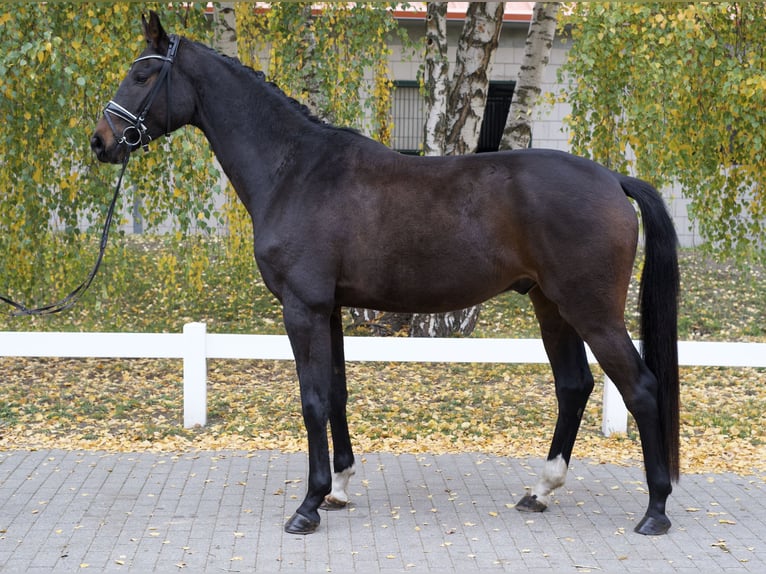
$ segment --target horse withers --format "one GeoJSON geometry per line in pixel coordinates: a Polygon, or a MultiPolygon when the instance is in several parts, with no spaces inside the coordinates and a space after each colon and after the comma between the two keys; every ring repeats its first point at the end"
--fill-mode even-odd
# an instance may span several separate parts
{"type": "Polygon", "coordinates": [[[679,284],[675,232],[662,198],[649,184],[614,172],[589,160],[558,151],[529,150],[451,157],[407,157],[355,132],[322,123],[257,72],[194,41],[166,34],[155,12],[143,23],[146,45],[106,108],[90,142],[99,160],[117,163],[152,140],[188,124],[202,130],[252,219],[255,256],[264,282],[282,304],[284,321],[295,358],[308,443],[309,471],[306,497],[284,527],[290,533],[308,534],[319,526],[319,506],[345,506],[354,462],[346,415],[347,393],[340,308],[350,306],[400,312],[438,313],[468,307],[511,289],[531,296],[554,375],[558,416],[548,457],[538,483],[517,505],[518,510],[544,511],[552,490],[563,485],[585,406],[594,385],[585,350],[586,342],[606,374],[618,387],[639,428],[649,492],[648,509],[634,530],[643,534],[664,534],[670,527],[665,504],[679,471],[679,389],[677,351],[677,300],[679,284]],[[640,226],[629,197],[639,206],[645,237],[645,257],[640,293],[642,353],[637,352],[625,327],[624,312],[640,226]],[[329,422],[334,454],[331,468],[327,432],[329,422]]]}

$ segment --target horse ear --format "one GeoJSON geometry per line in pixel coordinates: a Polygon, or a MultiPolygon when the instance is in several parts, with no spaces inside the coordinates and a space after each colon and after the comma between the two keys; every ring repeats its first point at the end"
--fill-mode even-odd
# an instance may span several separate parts
{"type": "Polygon", "coordinates": [[[150,11],[150,17],[148,22],[143,14],[142,18],[144,33],[147,43],[151,45],[155,50],[160,50],[161,44],[168,39],[167,35],[162,26],[158,15],[155,11],[150,11]]]}

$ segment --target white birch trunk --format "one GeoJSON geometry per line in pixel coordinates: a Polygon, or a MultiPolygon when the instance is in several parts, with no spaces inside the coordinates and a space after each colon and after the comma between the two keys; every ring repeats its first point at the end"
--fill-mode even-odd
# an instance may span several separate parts
{"type": "Polygon", "coordinates": [[[556,29],[556,18],[560,3],[556,2],[536,2],[534,8],[527,38],[522,62],[500,145],[500,149],[521,149],[529,147],[531,139],[532,113],[541,91],[542,78],[544,70],[548,63],[556,29]]]}
{"type": "Polygon", "coordinates": [[[227,56],[236,58],[238,56],[235,11],[234,2],[221,2],[216,4],[214,17],[215,33],[215,46],[218,51],[227,56]]]}
{"type": "Polygon", "coordinates": [[[491,62],[497,47],[502,24],[504,3],[482,2],[474,2],[469,4],[464,26],[458,45],[455,69],[448,99],[447,111],[449,120],[445,150],[445,155],[461,155],[475,152],[477,145],[488,91],[491,62]]]}
{"type": "Polygon", "coordinates": [[[328,105],[325,97],[323,97],[317,74],[317,68],[320,64],[316,52],[316,38],[314,30],[314,17],[311,3],[306,3],[302,11],[304,26],[301,43],[303,51],[301,75],[306,96],[304,102],[313,114],[323,121],[331,121],[327,114],[328,105]]]}
{"type": "Polygon", "coordinates": [[[448,45],[446,24],[447,2],[429,2],[427,7],[426,28],[426,43],[424,85],[426,110],[425,114],[423,154],[427,156],[444,156],[447,124],[447,99],[449,87],[449,61],[447,55],[447,49],[448,45]]]}
{"type": "MultiPolygon", "coordinates": [[[[455,70],[447,98],[446,118],[447,122],[445,139],[440,147],[433,146],[445,155],[459,155],[473,153],[477,147],[489,85],[489,77],[492,59],[497,47],[502,24],[504,3],[476,3],[469,5],[458,46],[455,70]]],[[[468,336],[473,330],[479,317],[480,305],[443,314],[413,314],[410,326],[410,337],[442,337],[458,335],[468,336]]],[[[435,6],[432,11],[430,3],[427,27],[427,42],[432,39],[431,32],[438,34],[438,19],[444,27],[445,40],[443,51],[446,55],[446,19],[443,13],[440,18],[435,6]]],[[[426,125],[426,142],[429,135],[437,137],[438,113],[434,112],[436,119],[433,128],[429,127],[430,113],[426,125]]],[[[441,49],[428,43],[427,50],[426,70],[447,74],[437,67],[429,68],[428,61],[429,49],[441,49]]],[[[433,84],[438,90],[438,81],[433,77],[433,84]]],[[[426,82],[432,79],[427,77],[426,82]]]]}
{"type": "MultiPolygon", "coordinates": [[[[446,26],[447,2],[429,2],[427,6],[424,84],[425,116],[423,146],[423,156],[444,156],[447,125],[447,99],[449,87],[449,62],[447,54],[447,30],[446,26]]],[[[385,313],[361,309],[350,309],[355,326],[361,326],[377,335],[394,335],[405,330],[410,336],[435,336],[429,334],[429,330],[433,330],[431,315],[425,315],[405,313],[385,313]]]]}

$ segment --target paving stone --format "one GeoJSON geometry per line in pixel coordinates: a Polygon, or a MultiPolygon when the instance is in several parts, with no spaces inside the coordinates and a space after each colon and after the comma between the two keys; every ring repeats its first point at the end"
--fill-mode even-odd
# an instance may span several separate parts
{"type": "Polygon", "coordinates": [[[509,459],[476,453],[449,455],[368,453],[357,456],[357,474],[350,485],[351,503],[345,510],[322,513],[322,523],[315,535],[297,536],[284,533],[281,526],[302,500],[306,483],[307,455],[273,452],[116,453],[46,450],[0,452],[0,573],[131,572],[483,572],[506,571],[549,572],[705,572],[764,572],[766,568],[766,483],[762,477],[728,474],[683,476],[667,505],[673,527],[666,537],[643,537],[632,532],[646,505],[648,496],[642,469],[577,461],[570,470],[567,484],[555,494],[550,509],[542,514],[517,513],[512,507],[542,468],[542,461],[509,459]]]}

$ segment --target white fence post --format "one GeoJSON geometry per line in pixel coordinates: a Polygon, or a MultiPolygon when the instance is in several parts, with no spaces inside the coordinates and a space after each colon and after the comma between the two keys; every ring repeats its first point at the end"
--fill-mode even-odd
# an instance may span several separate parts
{"type": "Polygon", "coordinates": [[[197,322],[185,324],[183,328],[183,338],[184,342],[183,355],[183,391],[184,413],[184,427],[189,428],[206,425],[207,406],[207,379],[206,324],[197,322]]]}
{"type": "Polygon", "coordinates": [[[607,437],[614,433],[627,433],[627,428],[628,412],[621,395],[612,381],[605,374],[603,388],[602,423],[602,433],[607,437]]]}

